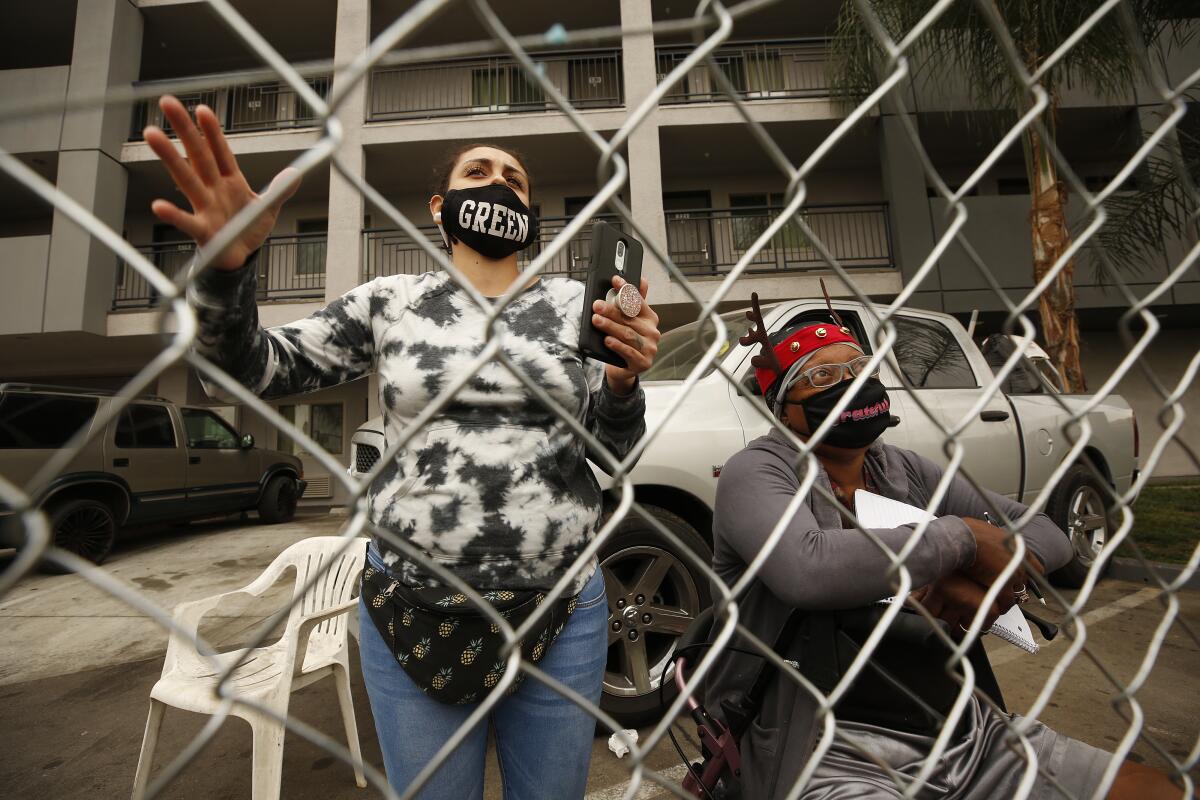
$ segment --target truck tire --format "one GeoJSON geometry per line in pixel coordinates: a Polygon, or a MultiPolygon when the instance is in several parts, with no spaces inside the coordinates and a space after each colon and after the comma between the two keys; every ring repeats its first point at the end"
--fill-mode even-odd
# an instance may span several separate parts
{"type": "MultiPolygon", "coordinates": [[[[601,708],[628,729],[658,720],[677,694],[670,675],[666,670],[678,640],[696,617],[711,605],[709,583],[705,574],[688,563],[639,515],[632,513],[619,524],[599,554],[609,600],[608,649],[601,708]],[[665,677],[668,686],[659,691],[665,677]]],[[[643,504],[644,508],[674,534],[705,563],[711,563],[711,551],[707,543],[691,525],[676,514],[661,508],[643,504]]]]}
{"type": "MultiPolygon", "coordinates": [[[[94,499],[81,498],[66,501],[47,510],[50,520],[52,541],[55,546],[79,556],[96,564],[102,563],[110,553],[116,538],[117,525],[114,513],[105,503],[94,499]]],[[[54,562],[46,560],[38,567],[44,572],[62,574],[71,571],[54,562]]]]}
{"type": "Polygon", "coordinates": [[[267,524],[276,524],[290,521],[294,516],[299,498],[298,486],[295,479],[287,475],[278,475],[271,478],[260,499],[257,510],[261,521],[267,524]]]}
{"type": "MultiPolygon", "coordinates": [[[[1077,463],[1067,471],[1047,504],[1047,514],[1068,535],[1073,553],[1072,560],[1049,576],[1055,586],[1076,589],[1082,587],[1087,575],[1113,527],[1112,516],[1105,501],[1106,490],[1089,468],[1077,463]]],[[[1111,561],[1104,566],[1106,572],[1111,561]]]]}

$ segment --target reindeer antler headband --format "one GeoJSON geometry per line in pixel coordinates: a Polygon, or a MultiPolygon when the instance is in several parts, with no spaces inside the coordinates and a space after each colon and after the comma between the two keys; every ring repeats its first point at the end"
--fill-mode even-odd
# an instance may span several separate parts
{"type": "Polygon", "coordinates": [[[761,351],[750,360],[760,387],[765,397],[776,382],[787,374],[790,368],[816,350],[829,345],[841,343],[849,344],[862,351],[861,347],[833,309],[827,292],[822,281],[822,287],[831,316],[837,325],[816,323],[803,326],[775,345],[771,344],[761,311],[758,294],[753,292],[751,298],[752,309],[746,312],[746,318],[754,324],[739,340],[742,345],[749,346],[758,343],[761,351]]]}

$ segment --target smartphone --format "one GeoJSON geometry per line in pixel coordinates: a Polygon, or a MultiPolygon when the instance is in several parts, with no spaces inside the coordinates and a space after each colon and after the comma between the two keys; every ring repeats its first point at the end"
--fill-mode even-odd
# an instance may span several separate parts
{"type": "Polygon", "coordinates": [[[615,301],[616,291],[613,287],[612,277],[618,275],[636,287],[640,287],[643,252],[642,244],[628,234],[622,232],[603,220],[592,223],[591,257],[585,284],[583,312],[580,328],[579,350],[586,356],[623,368],[628,366],[623,358],[604,344],[606,334],[592,325],[593,305],[595,300],[615,301]]]}

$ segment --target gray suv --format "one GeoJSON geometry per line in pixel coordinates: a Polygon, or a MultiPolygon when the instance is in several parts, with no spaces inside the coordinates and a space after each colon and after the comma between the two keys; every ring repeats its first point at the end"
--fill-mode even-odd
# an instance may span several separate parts
{"type": "MultiPolygon", "coordinates": [[[[55,479],[39,490],[38,503],[50,516],[54,544],[99,564],[109,554],[119,528],[133,523],[172,522],[256,509],[263,523],[290,521],[306,485],[300,460],[292,455],[255,447],[251,434],[239,436],[225,420],[207,408],[177,406],[159,397],[140,397],[123,409],[102,431],[96,431],[98,413],[114,400],[110,392],[28,384],[0,383],[0,475],[23,488],[55,450],[64,446],[78,430],[85,429],[94,436],[55,479]]],[[[0,505],[0,529],[9,529],[8,539],[16,535],[12,511],[0,505]]]]}

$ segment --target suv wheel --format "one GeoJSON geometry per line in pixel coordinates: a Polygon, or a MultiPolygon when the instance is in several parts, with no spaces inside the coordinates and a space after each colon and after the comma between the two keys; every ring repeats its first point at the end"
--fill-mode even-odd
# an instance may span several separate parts
{"type": "Polygon", "coordinates": [[[1067,588],[1081,588],[1088,573],[1104,545],[1113,526],[1105,501],[1105,490],[1089,468],[1077,464],[1067,471],[1057,490],[1049,501],[1047,510],[1051,518],[1069,537],[1073,552],[1073,560],[1052,574],[1051,578],[1055,585],[1067,588]]]}
{"type": "MultiPolygon", "coordinates": [[[[96,564],[102,563],[109,554],[115,541],[117,526],[113,511],[102,502],[91,499],[77,499],[67,501],[50,511],[52,536],[54,545],[96,564]]],[[[63,573],[70,571],[55,562],[43,562],[43,569],[49,572],[63,573]]]]}
{"type": "MultiPolygon", "coordinates": [[[[667,669],[679,638],[711,603],[708,578],[673,551],[675,546],[664,541],[649,524],[632,512],[617,528],[600,554],[609,606],[608,655],[603,685],[602,708],[624,726],[632,728],[658,719],[677,694],[667,669]]],[[[644,508],[673,533],[705,563],[711,562],[711,550],[695,529],[679,516],[660,508],[643,504],[644,508]]]]}
{"type": "Polygon", "coordinates": [[[271,479],[263,493],[258,506],[258,513],[261,521],[270,524],[288,522],[293,518],[299,498],[298,486],[296,480],[286,475],[277,475],[271,479]]]}

